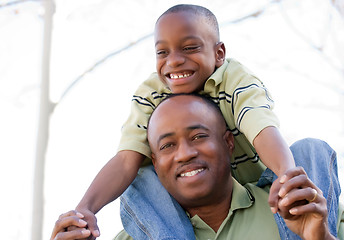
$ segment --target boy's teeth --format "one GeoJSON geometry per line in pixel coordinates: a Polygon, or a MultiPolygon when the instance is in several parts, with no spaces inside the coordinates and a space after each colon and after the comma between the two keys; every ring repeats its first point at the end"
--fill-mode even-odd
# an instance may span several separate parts
{"type": "Polygon", "coordinates": [[[196,169],[198,170],[194,170],[189,172],[183,173],[181,173],[181,177],[188,177],[193,176],[202,171],[204,170],[202,169],[196,169]]]}
{"type": "Polygon", "coordinates": [[[193,74],[187,73],[183,74],[170,74],[170,78],[174,79],[185,78],[190,76],[193,74]]]}

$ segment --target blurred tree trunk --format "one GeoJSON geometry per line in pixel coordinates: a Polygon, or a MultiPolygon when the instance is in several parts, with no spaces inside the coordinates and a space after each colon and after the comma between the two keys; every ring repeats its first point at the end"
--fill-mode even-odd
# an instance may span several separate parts
{"type": "Polygon", "coordinates": [[[55,8],[54,0],[43,0],[42,3],[44,7],[43,32],[42,68],[41,76],[40,95],[39,121],[36,145],[36,154],[34,174],[33,199],[32,224],[31,233],[31,240],[42,240],[42,232],[44,213],[44,178],[45,160],[49,134],[49,126],[50,116],[53,109],[53,106],[50,100],[49,88],[50,58],[51,45],[52,25],[52,21],[55,8]]]}

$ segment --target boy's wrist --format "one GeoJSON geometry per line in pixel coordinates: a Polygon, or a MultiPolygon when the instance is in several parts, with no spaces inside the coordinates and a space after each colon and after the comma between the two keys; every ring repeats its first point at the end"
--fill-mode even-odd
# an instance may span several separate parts
{"type": "Polygon", "coordinates": [[[89,206],[91,205],[86,202],[82,202],[84,201],[81,202],[76,206],[75,210],[82,212],[86,211],[93,212],[91,213],[96,214],[96,212],[99,212],[95,210],[93,206],[89,206]]]}
{"type": "Polygon", "coordinates": [[[293,163],[286,166],[281,166],[281,167],[277,173],[274,173],[279,177],[283,177],[281,176],[285,175],[286,172],[291,169],[296,167],[294,163],[293,161],[293,163]]]}

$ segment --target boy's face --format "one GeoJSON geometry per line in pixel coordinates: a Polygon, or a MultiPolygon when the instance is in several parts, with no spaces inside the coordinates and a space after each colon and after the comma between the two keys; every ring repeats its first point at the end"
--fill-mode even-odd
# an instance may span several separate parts
{"type": "Polygon", "coordinates": [[[202,90],[205,82],[215,70],[223,64],[225,56],[225,49],[223,43],[219,42],[216,32],[204,18],[191,13],[181,11],[177,13],[170,13],[161,17],[156,25],[155,32],[156,64],[157,72],[162,82],[168,86],[173,93],[189,93],[202,90]]]}

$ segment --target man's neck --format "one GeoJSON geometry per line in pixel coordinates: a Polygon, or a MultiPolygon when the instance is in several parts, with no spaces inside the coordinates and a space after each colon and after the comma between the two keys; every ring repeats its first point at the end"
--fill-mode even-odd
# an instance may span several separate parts
{"type": "Polygon", "coordinates": [[[229,191],[230,195],[229,193],[226,197],[221,200],[216,202],[211,205],[203,206],[194,208],[186,209],[186,210],[190,215],[192,217],[196,215],[197,215],[208,225],[216,232],[217,232],[221,225],[228,215],[229,210],[231,206],[231,201],[232,191],[229,191]]]}

